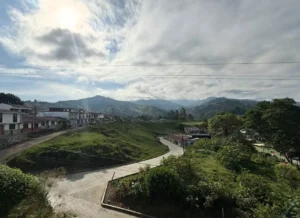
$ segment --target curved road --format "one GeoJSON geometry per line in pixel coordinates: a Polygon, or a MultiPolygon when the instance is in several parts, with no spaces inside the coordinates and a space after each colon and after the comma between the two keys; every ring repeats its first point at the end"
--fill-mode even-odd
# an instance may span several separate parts
{"type": "Polygon", "coordinates": [[[161,142],[169,147],[170,151],[166,154],[162,156],[148,160],[133,164],[109,168],[86,172],[79,173],[68,175],[64,178],[54,183],[49,192],[49,199],[56,212],[70,212],[77,215],[77,217],[92,218],[124,218],[134,217],[111,210],[106,209],[101,207],[101,200],[105,190],[107,183],[112,177],[115,171],[115,178],[118,178],[138,172],[139,168],[148,164],[152,167],[159,165],[162,158],[172,155],[179,155],[183,154],[182,148],[160,137],[161,142]]]}

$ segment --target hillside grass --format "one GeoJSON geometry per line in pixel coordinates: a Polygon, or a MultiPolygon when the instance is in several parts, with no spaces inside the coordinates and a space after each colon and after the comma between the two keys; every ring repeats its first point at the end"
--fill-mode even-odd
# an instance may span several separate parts
{"type": "Polygon", "coordinates": [[[61,167],[65,167],[69,171],[84,168],[93,168],[118,164],[122,164],[154,158],[167,152],[168,148],[160,143],[157,136],[165,134],[177,128],[177,123],[171,123],[123,122],[114,122],[101,125],[93,125],[84,130],[64,134],[42,143],[12,157],[8,161],[8,165],[18,167],[26,171],[38,171],[61,167]]]}

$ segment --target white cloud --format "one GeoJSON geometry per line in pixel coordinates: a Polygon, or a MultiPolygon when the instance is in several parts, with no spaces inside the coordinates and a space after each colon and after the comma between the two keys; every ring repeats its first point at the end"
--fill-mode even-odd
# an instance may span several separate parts
{"type": "Polygon", "coordinates": [[[38,7],[25,12],[11,7],[9,11],[13,24],[7,33],[8,27],[0,27],[0,42],[10,53],[25,58],[27,64],[37,67],[47,65],[52,73],[58,75],[63,79],[69,77],[74,78],[75,84],[83,95],[99,94],[125,100],[141,98],[157,98],[176,99],[180,98],[199,99],[211,96],[223,96],[245,98],[268,98],[289,96],[300,100],[300,89],[297,84],[297,80],[274,80],[278,79],[299,78],[299,64],[274,65],[263,64],[259,65],[159,66],[134,66],[98,66],[104,64],[122,64],[199,63],[300,61],[300,38],[299,15],[300,2],[296,0],[268,0],[261,2],[246,0],[239,1],[235,0],[218,1],[192,0],[185,1],[179,0],[140,1],[136,0],[127,1],[117,0],[110,1],[82,0],[38,0],[38,7]],[[90,91],[79,85],[96,82],[114,81],[125,86],[117,90],[104,90],[97,87],[90,91]],[[197,77],[187,76],[181,77],[172,75],[201,75],[197,77]],[[164,77],[153,77],[153,75],[164,75],[164,77]]]}

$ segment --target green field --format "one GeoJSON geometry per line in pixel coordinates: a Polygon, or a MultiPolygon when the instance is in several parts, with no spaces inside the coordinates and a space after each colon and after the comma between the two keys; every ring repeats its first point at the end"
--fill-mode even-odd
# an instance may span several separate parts
{"type": "Polygon", "coordinates": [[[117,164],[121,164],[148,159],[161,155],[167,152],[168,148],[160,143],[157,136],[176,130],[178,124],[174,123],[121,122],[114,122],[101,125],[97,125],[89,126],[88,129],[64,134],[33,147],[9,159],[8,165],[21,168],[26,171],[38,171],[60,167],[64,167],[70,170],[75,170],[83,168],[95,168],[101,166],[105,166],[117,164]]]}
{"type": "Polygon", "coordinates": [[[187,122],[181,122],[181,124],[188,126],[203,126],[201,125],[205,124],[205,122],[199,121],[189,121],[187,122]]]}

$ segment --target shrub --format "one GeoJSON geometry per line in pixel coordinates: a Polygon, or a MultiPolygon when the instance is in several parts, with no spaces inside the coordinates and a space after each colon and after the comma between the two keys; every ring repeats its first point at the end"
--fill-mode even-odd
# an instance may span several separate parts
{"type": "Polygon", "coordinates": [[[257,153],[252,154],[251,158],[252,160],[253,161],[259,164],[269,165],[273,165],[279,162],[278,158],[274,156],[273,158],[270,154],[266,153],[259,152],[257,153]]]}
{"type": "Polygon", "coordinates": [[[170,157],[163,159],[162,162],[163,166],[174,170],[181,178],[185,183],[193,183],[193,181],[196,181],[198,176],[196,175],[195,171],[192,166],[190,159],[189,159],[185,157],[180,157],[170,156],[170,157]]]}
{"type": "Polygon", "coordinates": [[[267,204],[266,205],[262,204],[259,204],[255,210],[254,208],[254,217],[259,218],[271,218],[280,217],[281,214],[279,208],[275,206],[271,206],[267,204]]]}
{"type": "Polygon", "coordinates": [[[229,138],[221,137],[222,138],[216,137],[215,138],[209,139],[203,139],[199,140],[195,143],[193,147],[195,150],[199,149],[203,149],[215,151],[215,152],[217,151],[224,146],[230,145],[235,142],[229,138]]]}
{"type": "Polygon", "coordinates": [[[288,164],[282,163],[275,165],[275,171],[274,169],[277,178],[280,181],[288,182],[292,187],[296,187],[299,186],[300,182],[300,173],[295,166],[288,164]]]}
{"type": "Polygon", "coordinates": [[[151,169],[145,177],[143,183],[144,181],[144,185],[146,193],[150,198],[152,200],[158,199],[162,199],[175,200],[180,198],[183,192],[183,186],[178,175],[174,170],[164,167],[160,167],[152,169],[151,169]]]}
{"type": "Polygon", "coordinates": [[[237,187],[236,192],[237,203],[242,207],[245,208],[250,208],[254,206],[259,203],[268,203],[270,198],[271,190],[269,186],[267,181],[262,177],[257,175],[251,174],[247,172],[243,172],[242,174],[238,176],[237,181],[240,185],[237,187]]]}
{"type": "Polygon", "coordinates": [[[250,160],[251,154],[248,148],[242,145],[236,144],[235,145],[225,146],[220,149],[217,154],[217,158],[219,162],[227,168],[236,171],[240,171],[241,169],[246,167],[250,160]]]}
{"type": "MultiPolygon", "coordinates": [[[[12,208],[16,208],[13,210],[16,212],[19,204],[22,205],[26,204],[29,205],[26,199],[36,197],[34,198],[39,198],[39,203],[49,206],[47,200],[47,194],[43,187],[42,187],[37,179],[33,176],[26,174],[22,173],[20,169],[13,169],[8,167],[4,165],[0,165],[0,209],[1,207],[0,213],[0,217],[5,215],[9,213],[12,208]]],[[[21,210],[25,210],[24,208],[21,210]]]]}

